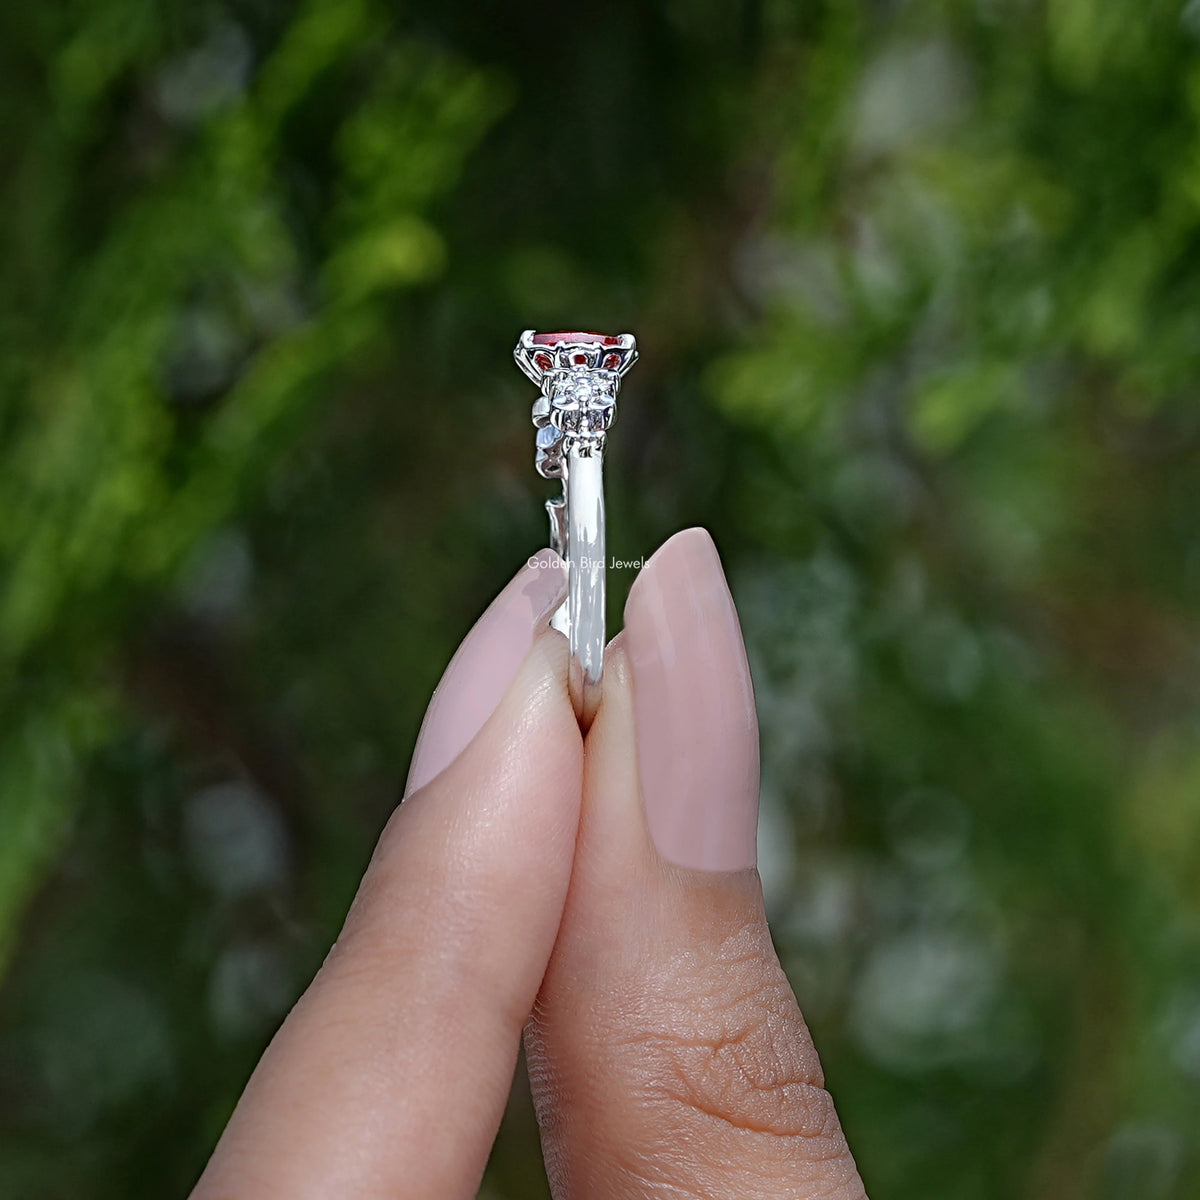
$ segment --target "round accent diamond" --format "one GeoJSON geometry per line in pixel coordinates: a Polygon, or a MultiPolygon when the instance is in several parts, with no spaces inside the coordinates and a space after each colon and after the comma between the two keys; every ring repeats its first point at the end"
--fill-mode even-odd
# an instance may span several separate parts
{"type": "Polygon", "coordinates": [[[611,425],[615,401],[616,379],[611,373],[602,371],[567,371],[553,381],[551,393],[551,422],[566,433],[581,434],[601,432],[611,425]]]}

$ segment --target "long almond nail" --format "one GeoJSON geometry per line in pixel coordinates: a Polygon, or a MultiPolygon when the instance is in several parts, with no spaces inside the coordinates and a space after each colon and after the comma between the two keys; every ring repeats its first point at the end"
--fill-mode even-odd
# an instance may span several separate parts
{"type": "Polygon", "coordinates": [[[409,795],[440,773],[464,750],[495,709],[539,633],[565,595],[566,586],[563,560],[548,548],[533,556],[496,598],[472,628],[449,663],[427,708],[411,763],[405,794],[409,795]]]}
{"type": "Polygon", "coordinates": [[[705,530],[697,528],[680,532],[665,543],[643,568],[632,587],[625,610],[625,634],[632,674],[639,774],[648,827],[660,854],[678,865],[707,870],[737,870],[755,865],[759,778],[758,728],[751,681],[738,619],[713,541],[705,530]]]}

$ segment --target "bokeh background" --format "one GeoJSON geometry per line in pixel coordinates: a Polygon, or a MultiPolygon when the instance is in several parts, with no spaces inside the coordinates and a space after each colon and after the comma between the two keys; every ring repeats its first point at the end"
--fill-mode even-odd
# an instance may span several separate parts
{"type": "MultiPolygon", "coordinates": [[[[579,5],[485,0],[80,0],[0,6],[0,1197],[113,1200],[187,1194],[266,1041],[330,944],[401,783],[426,699],[464,629],[546,534],[525,383],[509,356],[521,328],[634,330],[644,353],[624,390],[608,460],[611,553],[633,560],[688,523],[710,526],[726,561],[753,661],[764,737],[762,867],[778,946],[816,1035],[848,1133],[874,1200],[1172,1200],[1200,1195],[1200,6],[1175,0],[625,0],[579,5]]],[[[492,1200],[546,1196],[528,1096],[519,1078],[483,1193],[492,1200]]],[[[613,573],[612,628],[632,576],[613,573]]]]}

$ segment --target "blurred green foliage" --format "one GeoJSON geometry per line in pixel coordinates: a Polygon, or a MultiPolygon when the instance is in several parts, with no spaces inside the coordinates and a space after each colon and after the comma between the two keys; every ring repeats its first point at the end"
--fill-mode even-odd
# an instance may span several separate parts
{"type": "MultiPolygon", "coordinates": [[[[876,1200],[1175,1200],[1200,1194],[1200,162],[1200,4],[1162,0],[618,0],[602,6],[365,0],[80,0],[0,9],[0,921],[0,1196],[77,1199],[186,1194],[271,1031],[324,954],[397,791],[427,695],[469,620],[544,536],[524,385],[507,356],[522,327],[631,328],[642,344],[608,456],[612,554],[629,561],[689,522],[715,530],[743,616],[764,726],[763,871],[779,947],[810,1021],[869,1190],[876,1200]]],[[[531,1115],[519,1081],[485,1186],[490,1198],[545,1195],[531,1115]]],[[[613,578],[615,628],[629,577],[613,578]]]]}

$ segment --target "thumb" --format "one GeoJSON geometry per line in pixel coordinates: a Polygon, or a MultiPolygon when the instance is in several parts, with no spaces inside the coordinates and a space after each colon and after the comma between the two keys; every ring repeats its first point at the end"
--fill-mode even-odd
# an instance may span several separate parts
{"type": "Polygon", "coordinates": [[[737,618],[712,540],[695,528],[670,539],[647,564],[630,593],[624,632],[613,642],[602,705],[586,745],[583,812],[566,912],[525,1041],[551,1182],[557,1200],[587,1197],[707,1196],[861,1198],[865,1193],[841,1130],[809,1033],[771,943],[755,861],[759,747],[753,697],[737,618]]]}

